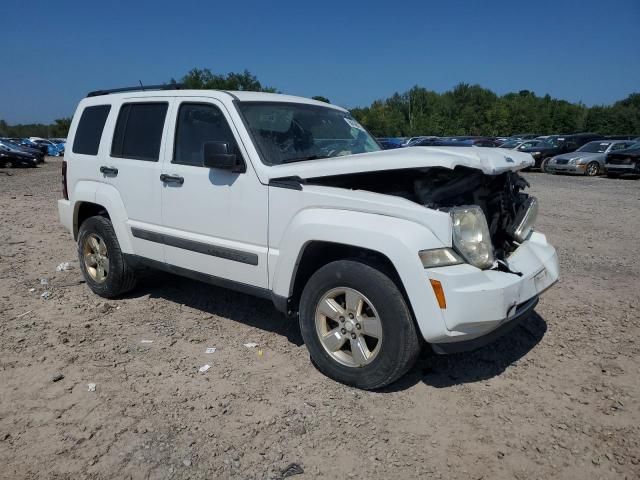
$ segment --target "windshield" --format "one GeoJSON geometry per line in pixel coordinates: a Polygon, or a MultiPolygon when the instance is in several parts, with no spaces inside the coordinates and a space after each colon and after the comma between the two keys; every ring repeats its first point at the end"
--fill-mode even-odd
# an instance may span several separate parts
{"type": "Polygon", "coordinates": [[[501,144],[500,147],[501,148],[506,148],[511,149],[517,147],[521,142],[517,140],[513,140],[511,141],[507,141],[501,144]]]}
{"type": "Polygon", "coordinates": [[[239,108],[265,163],[272,165],[324,158],[328,158],[382,150],[374,138],[348,113],[331,108],[305,104],[268,102],[240,102],[239,108]]]}
{"type": "Polygon", "coordinates": [[[581,152],[596,153],[604,153],[611,144],[610,142],[589,142],[583,146],[577,150],[581,152]]]}

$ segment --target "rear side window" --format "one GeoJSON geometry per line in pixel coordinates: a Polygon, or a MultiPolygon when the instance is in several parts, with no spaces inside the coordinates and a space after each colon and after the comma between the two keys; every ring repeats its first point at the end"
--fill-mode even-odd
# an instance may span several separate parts
{"type": "Polygon", "coordinates": [[[168,104],[164,103],[129,103],[122,106],[119,113],[113,139],[111,156],[150,161],[158,161],[163,130],[168,104]]]}
{"type": "Polygon", "coordinates": [[[72,149],[73,153],[91,155],[97,155],[101,138],[106,120],[111,108],[110,104],[86,107],[83,112],[76,130],[74,141],[72,149]]]}

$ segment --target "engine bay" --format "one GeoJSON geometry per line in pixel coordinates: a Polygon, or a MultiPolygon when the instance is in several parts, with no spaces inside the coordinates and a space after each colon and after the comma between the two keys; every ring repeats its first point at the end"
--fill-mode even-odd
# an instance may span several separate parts
{"type": "Polygon", "coordinates": [[[503,260],[517,247],[517,243],[510,233],[520,209],[525,207],[529,195],[523,192],[530,184],[516,172],[507,172],[497,175],[487,175],[476,169],[464,167],[458,167],[453,170],[441,167],[418,168],[358,173],[309,179],[305,183],[357,190],[363,190],[401,197],[432,209],[441,210],[456,206],[477,205],[482,209],[485,215],[497,260],[503,260]]]}

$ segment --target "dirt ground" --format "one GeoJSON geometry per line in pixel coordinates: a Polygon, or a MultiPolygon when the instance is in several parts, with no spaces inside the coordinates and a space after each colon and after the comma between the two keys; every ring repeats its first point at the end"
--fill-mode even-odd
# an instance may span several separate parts
{"type": "Polygon", "coordinates": [[[129,297],[113,301],[100,300],[82,283],[73,241],[57,220],[56,199],[60,197],[60,159],[51,159],[39,169],[0,169],[0,478],[177,478],[282,478],[287,465],[298,464],[305,472],[296,478],[441,478],[445,479],[638,478],[640,474],[640,363],[638,340],[640,323],[639,180],[592,179],[525,173],[542,205],[539,227],[557,248],[562,266],[560,283],[544,295],[533,318],[493,344],[475,352],[445,357],[426,354],[406,377],[385,391],[372,393],[347,388],[324,377],[312,366],[295,322],[285,320],[268,302],[166,274],[149,274],[129,297]],[[74,268],[57,273],[57,265],[68,260],[74,268]],[[212,367],[203,374],[197,370],[206,363],[212,367]],[[247,341],[259,344],[255,349],[243,346],[247,341]]]}

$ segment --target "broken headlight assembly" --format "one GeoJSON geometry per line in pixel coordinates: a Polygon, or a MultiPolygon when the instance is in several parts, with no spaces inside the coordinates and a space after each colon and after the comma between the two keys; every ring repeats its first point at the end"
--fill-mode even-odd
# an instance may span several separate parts
{"type": "Polygon", "coordinates": [[[447,211],[451,215],[453,226],[453,244],[458,253],[469,263],[474,266],[481,269],[486,269],[492,267],[495,260],[493,247],[485,215],[479,206],[474,205],[470,206],[453,207],[447,211]]]}
{"type": "Polygon", "coordinates": [[[530,196],[520,207],[512,223],[508,228],[508,232],[516,241],[521,242],[525,241],[533,229],[538,215],[538,200],[534,197],[530,196]]]}

